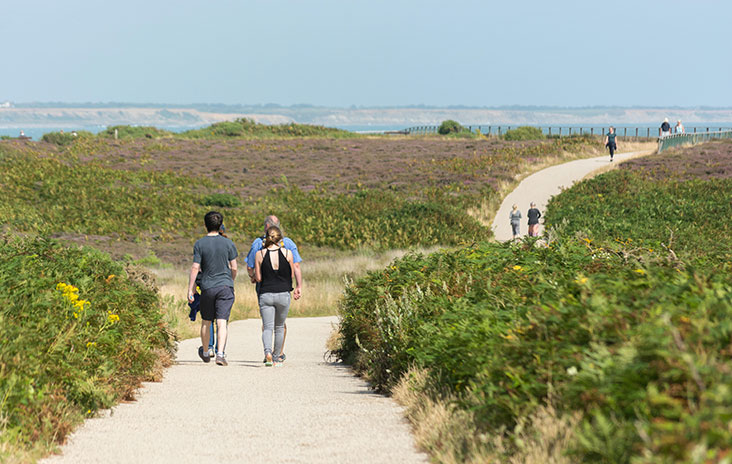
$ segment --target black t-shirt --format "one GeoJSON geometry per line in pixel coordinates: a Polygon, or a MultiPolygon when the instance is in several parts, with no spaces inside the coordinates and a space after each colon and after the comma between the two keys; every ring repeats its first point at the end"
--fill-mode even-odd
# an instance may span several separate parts
{"type": "Polygon", "coordinates": [[[538,220],[541,216],[541,215],[540,211],[536,208],[532,208],[528,210],[528,224],[531,225],[538,224],[538,220]]]}
{"type": "Polygon", "coordinates": [[[671,128],[670,124],[667,122],[663,122],[661,126],[661,130],[665,132],[669,132],[671,128]]]}

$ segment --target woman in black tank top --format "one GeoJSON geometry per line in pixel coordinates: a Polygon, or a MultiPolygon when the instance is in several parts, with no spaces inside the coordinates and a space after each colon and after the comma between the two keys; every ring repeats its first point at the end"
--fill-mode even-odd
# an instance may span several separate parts
{"type": "Polygon", "coordinates": [[[293,289],[292,284],[294,269],[292,253],[281,246],[282,234],[278,227],[272,226],[266,232],[263,250],[258,251],[255,260],[255,280],[260,283],[258,298],[263,325],[262,339],[264,347],[265,359],[265,364],[269,366],[273,365],[273,353],[281,353],[284,340],[284,326],[290,304],[290,293],[293,289]],[[272,345],[273,333],[274,335],[274,352],[272,345]]]}

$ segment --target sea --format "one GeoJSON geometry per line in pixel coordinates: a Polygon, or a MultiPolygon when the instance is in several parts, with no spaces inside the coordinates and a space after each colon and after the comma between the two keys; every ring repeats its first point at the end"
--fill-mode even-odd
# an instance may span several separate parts
{"type": "MultiPolygon", "coordinates": [[[[68,126],[62,127],[31,127],[25,128],[11,127],[0,127],[0,136],[19,137],[21,129],[26,137],[30,137],[34,140],[40,140],[43,135],[50,132],[81,130],[97,133],[107,129],[106,125],[95,125],[70,128],[68,126]]],[[[560,127],[562,135],[572,134],[585,133],[604,134],[607,130],[609,125],[590,124],[556,125],[541,124],[532,126],[540,127],[545,134],[559,134],[560,127]]],[[[403,130],[412,127],[437,127],[433,125],[417,125],[410,123],[405,124],[379,125],[342,125],[333,127],[353,132],[365,134],[378,134],[386,132],[403,130]]],[[[621,124],[615,125],[617,135],[622,136],[634,136],[638,128],[638,136],[645,136],[649,133],[652,137],[657,135],[660,124],[652,125],[646,124],[621,124]]],[[[732,130],[732,122],[703,122],[685,124],[686,133],[724,130],[732,130]]],[[[479,128],[483,134],[497,134],[500,128],[501,133],[524,124],[464,124],[475,130],[479,128]]],[[[178,133],[205,126],[197,125],[195,126],[174,126],[168,127],[162,126],[158,128],[178,133]]]]}

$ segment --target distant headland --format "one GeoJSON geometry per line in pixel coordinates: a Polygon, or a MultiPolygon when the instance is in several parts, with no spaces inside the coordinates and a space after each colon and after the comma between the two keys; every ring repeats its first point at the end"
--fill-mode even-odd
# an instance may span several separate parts
{"type": "Polygon", "coordinates": [[[164,127],[184,127],[203,126],[222,121],[245,117],[264,124],[300,123],[339,127],[350,126],[405,126],[438,124],[445,119],[454,119],[464,124],[503,125],[657,124],[665,118],[672,120],[681,119],[685,123],[732,122],[732,108],[728,107],[566,107],[520,106],[484,107],[452,106],[440,107],[419,105],[394,107],[331,107],[308,105],[281,106],[276,104],[254,105],[204,104],[177,105],[146,103],[64,103],[60,102],[24,103],[4,102],[0,100],[0,128],[70,128],[86,126],[137,125],[164,127]]]}

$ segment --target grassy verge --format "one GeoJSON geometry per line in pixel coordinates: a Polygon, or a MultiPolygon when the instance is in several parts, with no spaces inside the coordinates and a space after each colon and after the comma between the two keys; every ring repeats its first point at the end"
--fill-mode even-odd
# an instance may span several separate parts
{"type": "Polygon", "coordinates": [[[35,460],[61,443],[73,427],[102,408],[108,408],[119,400],[131,398],[141,381],[161,379],[163,367],[172,360],[173,340],[162,319],[158,294],[142,271],[124,268],[104,254],[91,249],[68,248],[48,239],[14,239],[5,237],[0,240],[0,249],[3,259],[0,263],[0,294],[3,304],[0,310],[0,460],[7,462],[35,460]]]}
{"type": "Polygon", "coordinates": [[[406,406],[420,445],[441,462],[572,462],[641,463],[722,461],[729,452],[732,364],[730,345],[732,306],[732,265],[729,248],[732,232],[726,225],[703,220],[713,214],[729,217],[732,150],[722,145],[704,147],[702,172],[691,151],[681,151],[632,161],[615,170],[563,192],[552,203],[546,215],[557,225],[544,240],[508,244],[479,244],[455,251],[405,257],[349,286],[342,304],[339,353],[382,390],[391,392],[406,406]]]}

